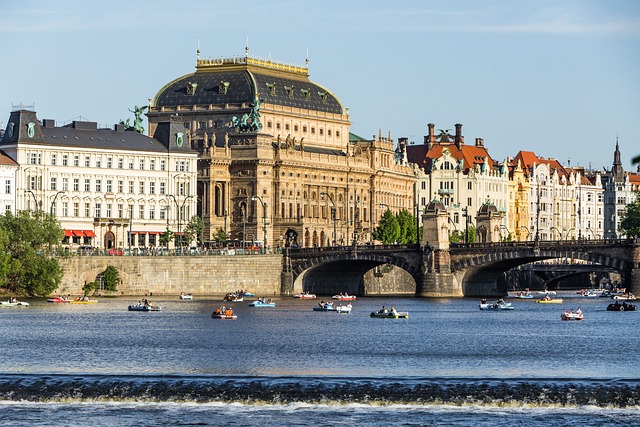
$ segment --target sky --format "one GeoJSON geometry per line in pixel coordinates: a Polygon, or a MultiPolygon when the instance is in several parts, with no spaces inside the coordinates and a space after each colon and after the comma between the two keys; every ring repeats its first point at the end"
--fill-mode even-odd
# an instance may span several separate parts
{"type": "Polygon", "coordinates": [[[243,56],[247,41],[250,55],[303,66],[308,56],[310,79],[332,91],[349,110],[352,132],[368,139],[380,133],[422,144],[430,122],[453,133],[459,122],[467,145],[482,137],[493,159],[502,160],[524,150],[568,164],[600,170],[611,167],[615,145],[618,139],[625,170],[636,170],[630,160],[640,153],[640,1],[630,0],[432,0],[281,0],[261,1],[131,0],[127,1],[47,0],[3,0],[0,4],[0,44],[5,52],[0,61],[0,124],[4,129],[14,105],[34,105],[39,118],[55,119],[59,125],[84,118],[108,126],[133,116],[133,107],[146,105],[164,85],[195,70],[198,45],[204,58],[243,56]]]}

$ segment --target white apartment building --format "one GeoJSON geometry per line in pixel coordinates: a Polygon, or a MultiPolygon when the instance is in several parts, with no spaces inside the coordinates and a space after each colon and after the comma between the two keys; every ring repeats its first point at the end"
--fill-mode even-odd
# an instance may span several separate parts
{"type": "Polygon", "coordinates": [[[0,150],[0,184],[3,187],[0,187],[0,213],[5,213],[10,212],[15,215],[16,211],[16,204],[17,200],[16,195],[16,188],[15,184],[16,180],[16,174],[18,170],[18,164],[11,158],[0,150]]]}
{"type": "Polygon", "coordinates": [[[153,247],[159,245],[159,235],[167,229],[180,234],[196,211],[197,155],[185,140],[183,124],[165,123],[159,125],[154,139],[118,124],[112,129],[98,129],[96,122],[75,122],[58,128],[53,120],[39,121],[33,111],[21,110],[12,112],[0,146],[19,166],[16,178],[15,206],[17,210],[43,209],[56,216],[65,232],[65,242],[71,245],[86,245],[107,249],[131,247],[153,247]]]}

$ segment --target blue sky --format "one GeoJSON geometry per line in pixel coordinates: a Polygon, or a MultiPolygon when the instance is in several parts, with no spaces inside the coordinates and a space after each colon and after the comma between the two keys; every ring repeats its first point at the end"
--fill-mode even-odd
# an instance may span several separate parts
{"type": "Polygon", "coordinates": [[[404,136],[420,145],[431,121],[440,129],[454,129],[455,123],[463,123],[463,133],[468,145],[480,136],[493,157],[501,160],[523,149],[568,163],[600,169],[611,166],[616,137],[621,146],[624,169],[632,169],[630,158],[640,154],[640,0],[573,1],[520,0],[428,1],[304,1],[155,1],[6,0],[0,3],[0,40],[4,53],[0,62],[0,121],[4,128],[13,104],[34,104],[39,117],[65,122],[82,117],[108,126],[133,115],[127,110],[147,103],[167,82],[194,71],[198,43],[203,57],[242,56],[248,38],[250,55],[303,65],[308,51],[310,79],[332,90],[349,109],[353,133],[369,138],[380,131],[394,139],[404,136]]]}

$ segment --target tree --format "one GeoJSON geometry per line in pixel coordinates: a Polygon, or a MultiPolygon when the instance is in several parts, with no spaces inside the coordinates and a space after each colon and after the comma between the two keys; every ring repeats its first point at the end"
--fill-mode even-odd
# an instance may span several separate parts
{"type": "Polygon", "coordinates": [[[163,245],[168,248],[169,243],[174,240],[174,234],[167,226],[167,229],[161,235],[160,233],[159,242],[162,246],[163,245]]]}
{"type": "Polygon", "coordinates": [[[380,241],[386,244],[398,242],[400,237],[400,225],[397,219],[391,211],[387,209],[380,220],[379,224],[375,231],[374,235],[375,239],[380,241]]]}
{"type": "Polygon", "coordinates": [[[214,238],[218,245],[218,247],[221,246],[222,242],[229,240],[229,235],[221,228],[219,228],[216,233],[214,237],[214,238]]]}
{"type": "Polygon", "coordinates": [[[0,285],[10,292],[35,296],[39,295],[43,296],[51,293],[61,284],[62,270],[57,259],[51,258],[46,250],[59,243],[64,235],[55,217],[41,211],[20,211],[15,216],[9,212],[4,215],[0,215],[0,285]]]}
{"type": "Polygon", "coordinates": [[[184,237],[186,242],[191,242],[196,239],[198,246],[201,246],[203,237],[204,223],[201,217],[194,215],[189,221],[184,230],[184,237]]]}
{"type": "Polygon", "coordinates": [[[620,229],[627,237],[636,237],[640,236],[640,193],[636,193],[636,200],[632,203],[627,205],[624,213],[621,220],[620,229]]]}
{"type": "Polygon", "coordinates": [[[416,220],[414,216],[410,214],[407,210],[403,209],[396,216],[398,223],[400,227],[400,236],[397,243],[405,244],[416,243],[416,220]]]}
{"type": "Polygon", "coordinates": [[[109,265],[105,270],[102,275],[104,282],[105,290],[113,292],[117,291],[117,286],[121,281],[120,276],[116,267],[109,265]]]}

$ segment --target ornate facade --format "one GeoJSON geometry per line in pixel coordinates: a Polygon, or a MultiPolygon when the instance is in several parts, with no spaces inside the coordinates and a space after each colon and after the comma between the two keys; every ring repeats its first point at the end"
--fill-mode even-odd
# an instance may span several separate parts
{"type": "Polygon", "coordinates": [[[205,59],[198,53],[196,71],[170,82],[156,94],[147,111],[150,134],[154,134],[157,124],[172,116],[184,124],[190,146],[199,152],[198,169],[198,212],[205,222],[205,240],[213,240],[218,230],[224,230],[234,241],[265,241],[268,246],[321,246],[370,241],[373,228],[382,214],[380,203],[412,211],[414,204],[414,170],[394,149],[394,141],[380,136],[368,140],[351,135],[348,111],[331,91],[309,80],[308,67],[294,66],[248,56],[248,48],[244,57],[205,59]]]}

